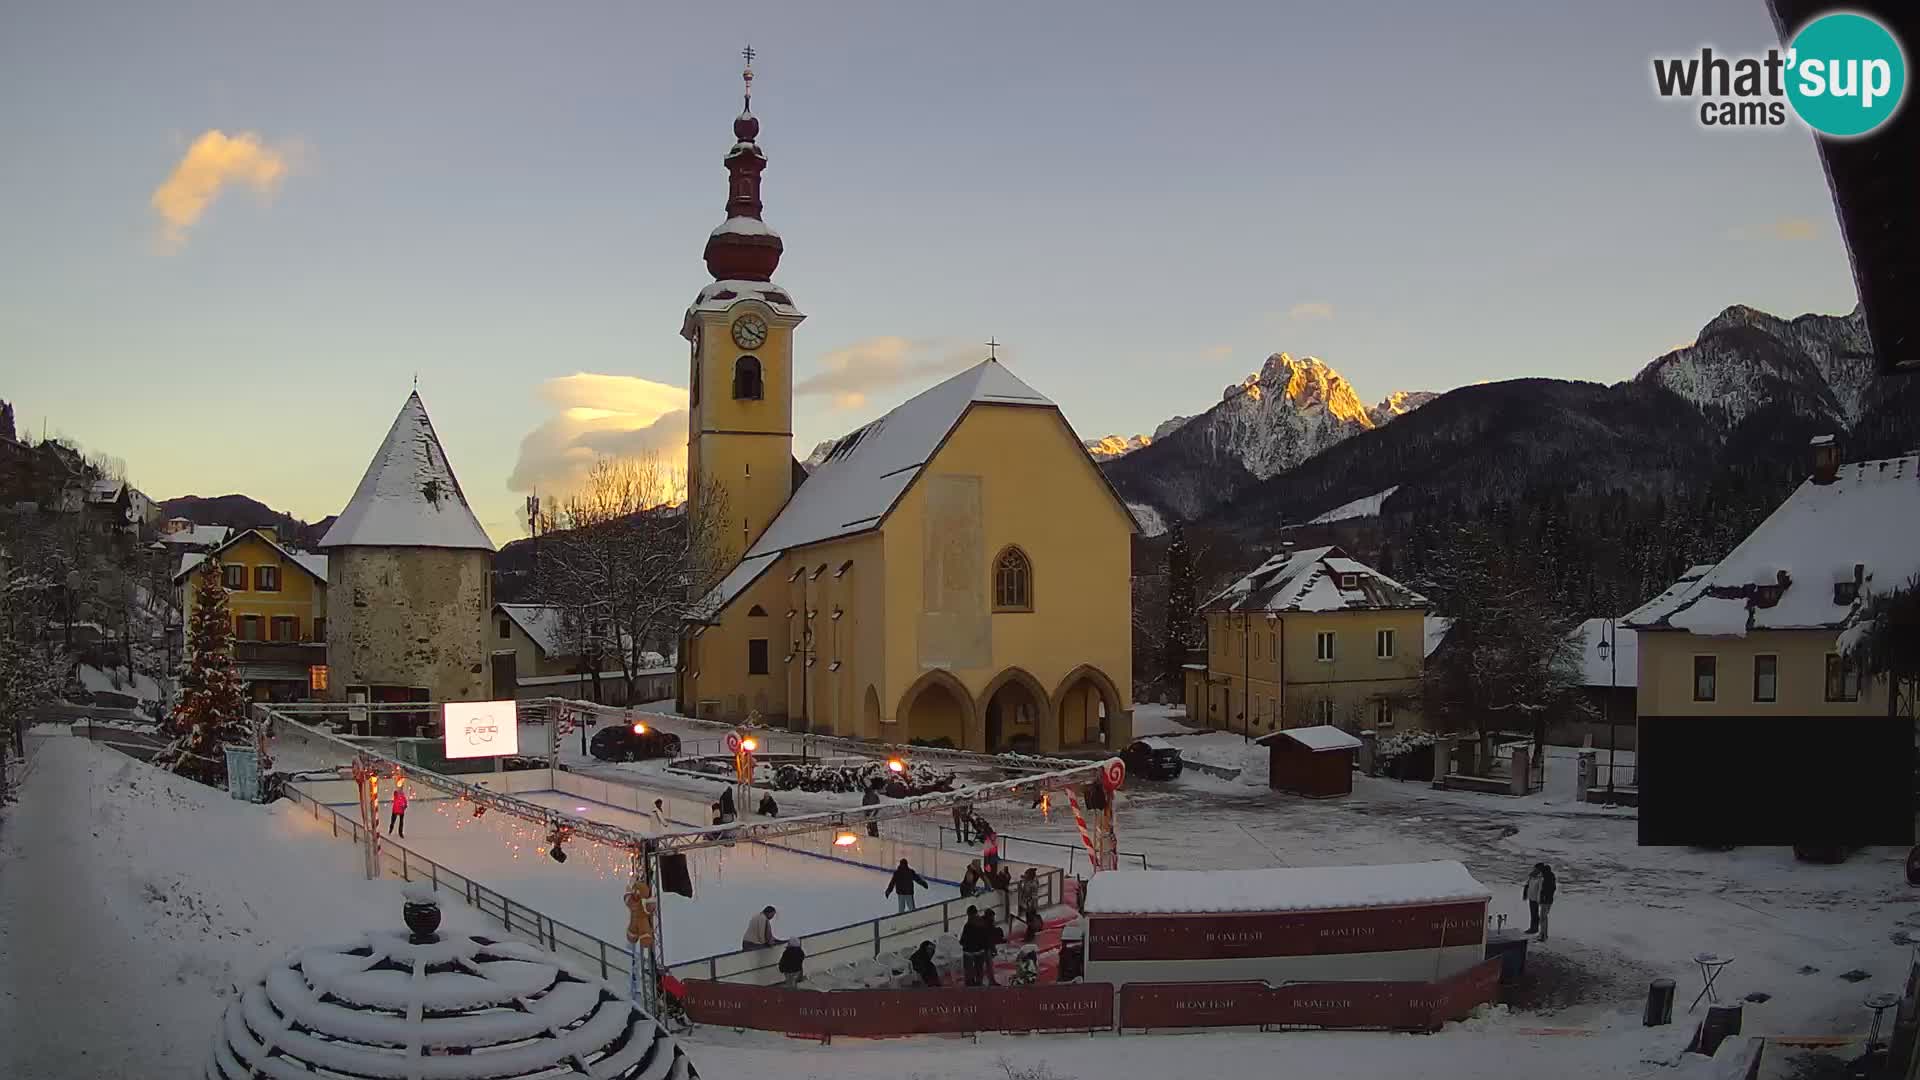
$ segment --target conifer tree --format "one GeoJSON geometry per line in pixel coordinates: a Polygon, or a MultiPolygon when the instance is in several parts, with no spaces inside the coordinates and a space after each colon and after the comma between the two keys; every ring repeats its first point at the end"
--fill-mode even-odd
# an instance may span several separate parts
{"type": "Polygon", "coordinates": [[[1194,647],[1197,600],[1195,572],[1183,525],[1177,518],[1170,525],[1168,546],[1166,552],[1167,586],[1166,624],[1162,635],[1163,669],[1168,684],[1176,688],[1184,687],[1182,672],[1190,650],[1194,647]]]}
{"type": "MultiPolygon", "coordinates": [[[[187,632],[186,655],[180,679],[179,697],[168,724],[174,741],[155,757],[154,764],[215,787],[227,781],[224,745],[255,745],[256,741],[244,685],[239,678],[232,654],[232,630],[226,591],[216,559],[206,557],[196,578],[193,612],[187,632]]],[[[263,757],[259,765],[264,773],[270,763],[263,757]]]]}

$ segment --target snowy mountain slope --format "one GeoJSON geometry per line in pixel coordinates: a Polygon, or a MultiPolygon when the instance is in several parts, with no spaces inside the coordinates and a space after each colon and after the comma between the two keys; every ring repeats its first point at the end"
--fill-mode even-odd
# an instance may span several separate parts
{"type": "Polygon", "coordinates": [[[1083,440],[1083,444],[1095,461],[1103,461],[1119,457],[1150,444],[1153,437],[1145,435],[1136,435],[1129,437],[1111,434],[1096,440],[1083,440]]]}
{"type": "Polygon", "coordinates": [[[1634,379],[1662,386],[1702,406],[1724,411],[1733,424],[1771,404],[1787,404],[1798,414],[1852,430],[1884,392],[1875,372],[1871,344],[1861,308],[1843,316],[1808,314],[1788,321],[1738,304],[1724,310],[1702,329],[1695,343],[1654,359],[1634,379]]]}
{"type": "Polygon", "coordinates": [[[1358,518],[1379,516],[1386,501],[1399,489],[1395,486],[1371,495],[1354,500],[1328,511],[1312,519],[1308,524],[1325,524],[1358,518]]]}
{"type": "Polygon", "coordinates": [[[1392,420],[1415,410],[1440,396],[1438,393],[1426,391],[1395,391],[1369,410],[1369,416],[1376,428],[1392,420]]]}

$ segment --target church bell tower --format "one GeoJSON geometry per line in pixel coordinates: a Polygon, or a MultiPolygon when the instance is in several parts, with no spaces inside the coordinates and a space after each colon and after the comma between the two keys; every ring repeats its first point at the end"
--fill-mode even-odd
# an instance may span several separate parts
{"type": "Polygon", "coordinates": [[[792,423],[792,334],[804,317],[784,290],[771,281],[784,248],[780,236],[762,221],[761,178],[767,159],[756,143],[760,123],[751,113],[752,48],[744,50],[744,105],[732,126],[736,141],[723,160],[729,176],[725,221],[710,234],[703,257],[712,279],[685,314],[682,333],[691,346],[688,470],[691,505],[698,507],[706,500],[724,500],[727,544],[736,560],[757,540],[790,498],[793,488],[792,423]]]}

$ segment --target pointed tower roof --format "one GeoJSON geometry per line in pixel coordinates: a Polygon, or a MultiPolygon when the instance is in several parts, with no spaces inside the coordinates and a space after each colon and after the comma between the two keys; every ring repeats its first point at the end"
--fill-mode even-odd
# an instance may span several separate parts
{"type": "Polygon", "coordinates": [[[470,509],[416,390],[408,397],[348,504],[322,540],[319,547],[380,546],[496,550],[470,509]]]}

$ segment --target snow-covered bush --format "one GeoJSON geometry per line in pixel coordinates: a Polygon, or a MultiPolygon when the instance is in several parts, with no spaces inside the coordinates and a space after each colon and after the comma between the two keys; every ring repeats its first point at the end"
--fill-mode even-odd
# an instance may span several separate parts
{"type": "Polygon", "coordinates": [[[881,761],[865,761],[851,764],[816,764],[790,763],[777,766],[773,771],[773,785],[776,790],[828,791],[846,793],[862,791],[878,782],[890,797],[901,798],[952,790],[955,778],[953,771],[918,763],[909,764],[903,774],[892,774],[881,761]]]}

